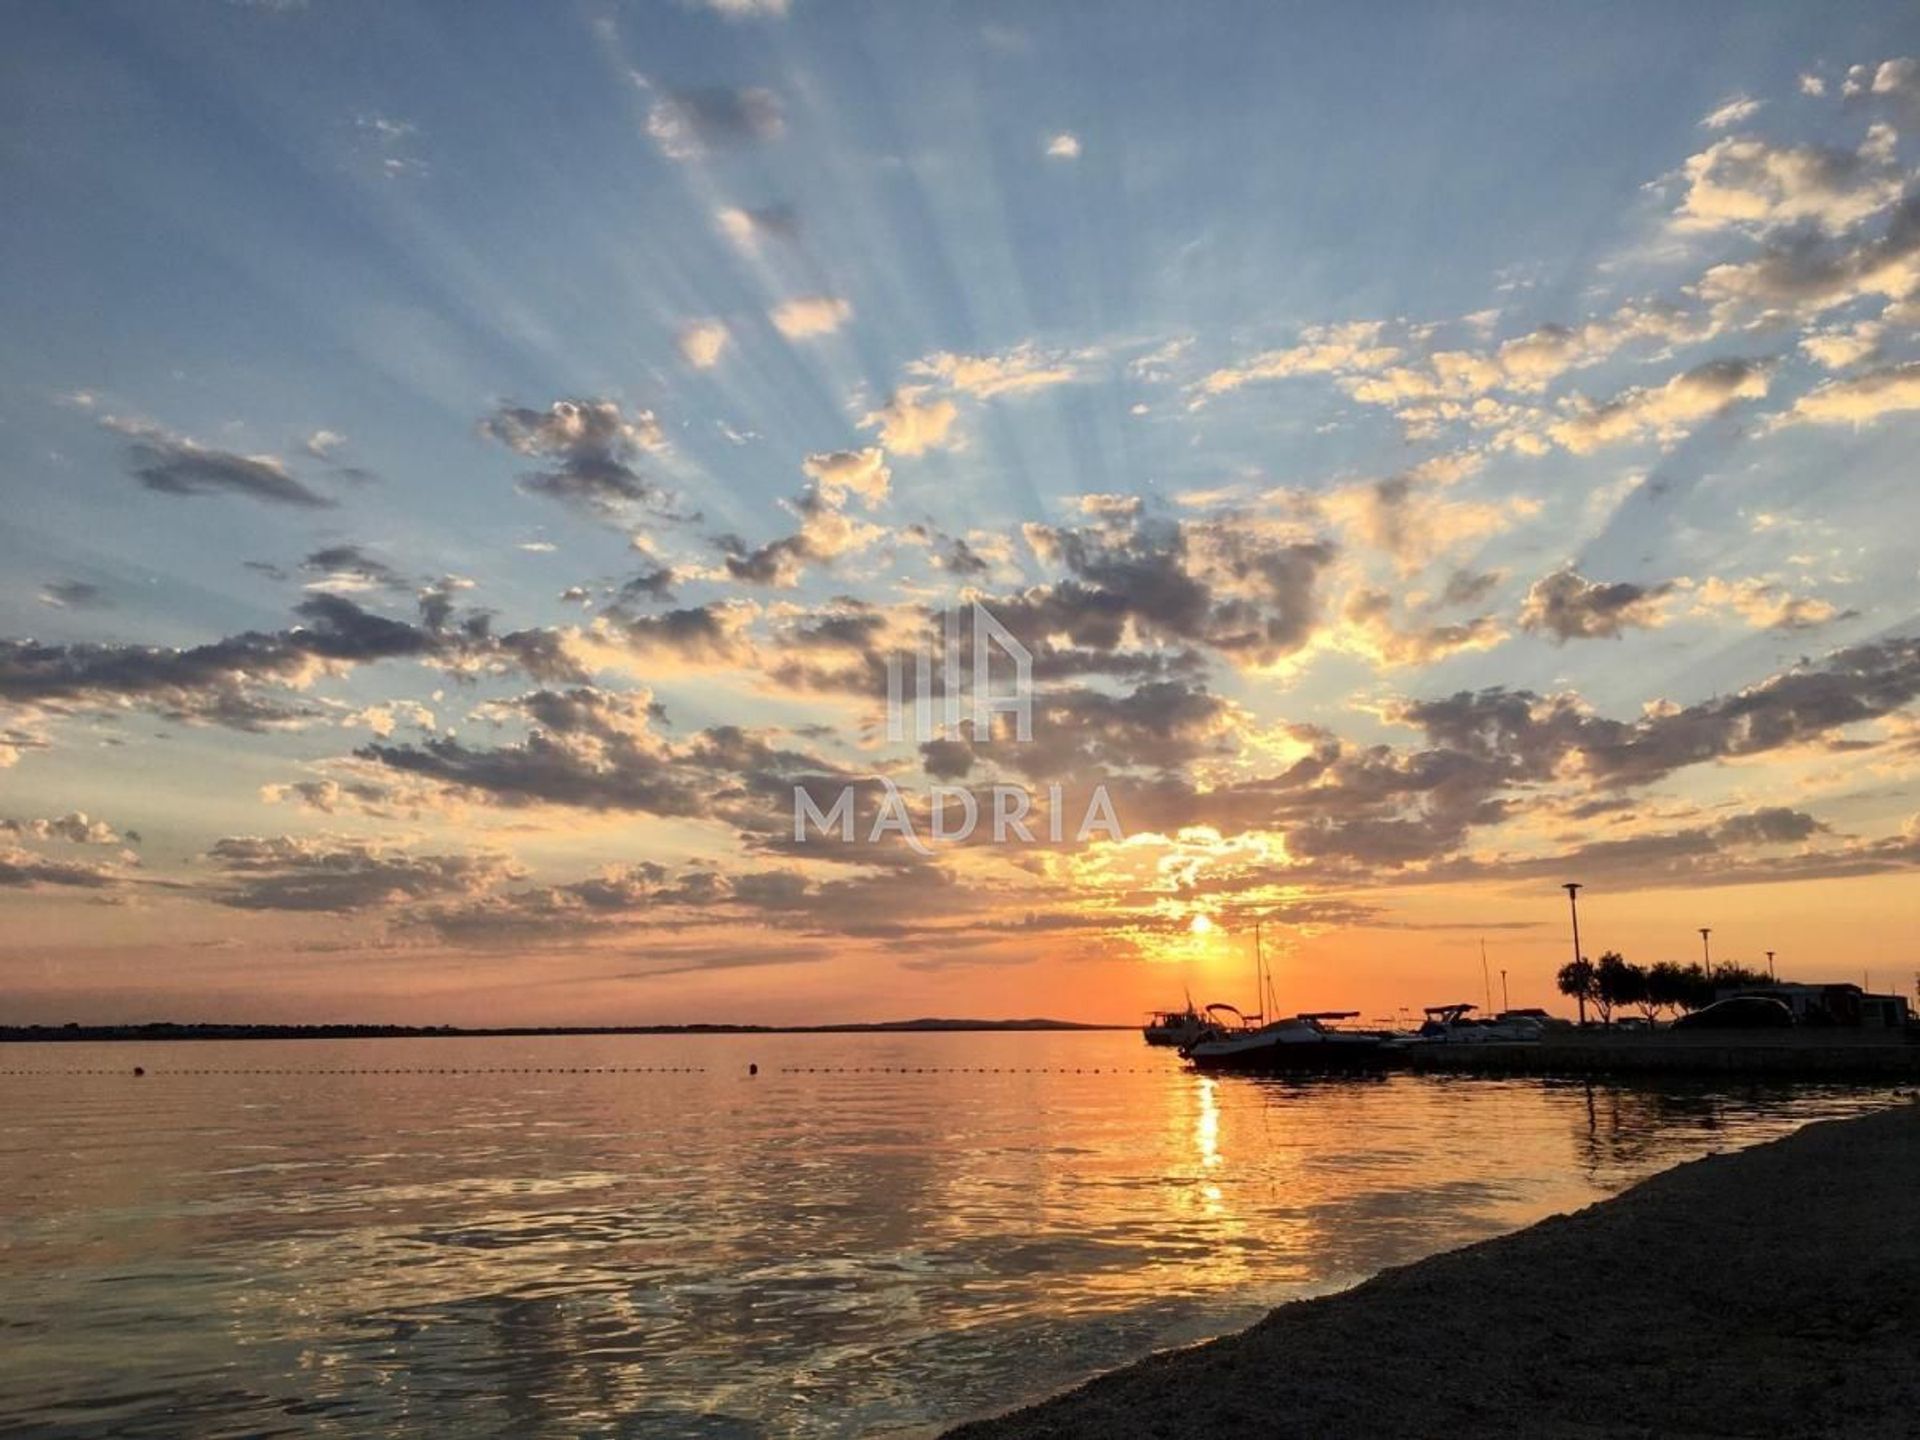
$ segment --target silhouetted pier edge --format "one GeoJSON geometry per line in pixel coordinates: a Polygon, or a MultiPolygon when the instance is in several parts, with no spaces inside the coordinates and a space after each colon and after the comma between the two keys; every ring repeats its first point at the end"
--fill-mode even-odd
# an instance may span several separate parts
{"type": "Polygon", "coordinates": [[[1578,1213],[1390,1271],[1344,1294],[1282,1306],[1248,1331],[1186,1350],[1154,1356],[1029,1409],[950,1430],[951,1440],[1063,1440],[1067,1437],[1366,1436],[1636,1437],[1670,1435],[1909,1437],[1920,1432],[1920,1368],[1913,1365],[1913,1336],[1920,1331],[1920,1228],[1910,1220],[1920,1184],[1920,1104],[1901,1103],[1857,1119],[1818,1123],[1771,1144],[1684,1164],[1578,1213]]]}
{"type": "Polygon", "coordinates": [[[1857,1078],[1920,1079],[1920,1045],[1900,1031],[1795,1029],[1790,1031],[1700,1032],[1669,1031],[1645,1032],[1594,1030],[1556,1035],[1535,1044],[1467,1044],[1416,1046],[1407,1051],[1408,1062],[1415,1071],[1450,1073],[1631,1076],[1649,1074],[1682,1074],[1790,1079],[1857,1078]]]}

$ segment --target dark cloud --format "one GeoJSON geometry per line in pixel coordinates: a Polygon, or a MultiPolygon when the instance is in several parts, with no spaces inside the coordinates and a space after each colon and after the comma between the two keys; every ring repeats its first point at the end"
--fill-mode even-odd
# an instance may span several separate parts
{"type": "MultiPolygon", "coordinates": [[[[456,598],[464,585],[451,576],[422,587],[417,596],[421,624],[431,631],[443,633],[453,626],[456,608],[456,598]]],[[[470,625],[490,626],[490,617],[473,616],[466,622],[470,625]]]]}
{"type": "Polygon", "coordinates": [[[397,785],[350,776],[342,781],[329,778],[308,779],[264,787],[261,796],[271,803],[290,802],[313,812],[330,815],[346,812],[356,812],[379,818],[417,818],[422,808],[420,794],[410,794],[397,785]]]}
{"type": "Polygon", "coordinates": [[[481,891],[519,873],[509,861],[497,855],[412,854],[356,840],[279,837],[223,837],[212,846],[207,856],[226,876],[211,896],[219,903],[238,909],[342,913],[381,909],[406,901],[481,891]]]}
{"type": "Polygon", "coordinates": [[[654,101],[647,120],[647,131],[668,157],[687,160],[709,151],[776,139],[783,133],[784,121],[781,103],[774,93],[760,88],[733,89],[712,87],[665,93],[654,101]]]}
{"type": "Polygon", "coordinates": [[[1033,779],[1053,779],[1070,775],[1087,777],[1137,769],[1173,772],[1205,756],[1225,757],[1234,743],[1225,731],[1231,712],[1226,703],[1203,688],[1176,681],[1150,681],[1123,695],[1079,687],[1043,692],[1033,698],[1033,740],[1024,744],[1000,734],[991,741],[975,735],[972,752],[1033,779]]]}
{"type": "Polygon", "coordinates": [[[100,586],[91,583],[69,579],[50,581],[44,585],[39,598],[44,603],[59,608],[84,609],[111,609],[111,601],[100,586]]]}
{"type": "MultiPolygon", "coordinates": [[[[1920,695],[1920,638],[1848,649],[1691,707],[1653,707],[1629,722],[1596,715],[1575,697],[1492,690],[1401,704],[1392,716],[1425,731],[1426,748],[1353,747],[1326,733],[1296,726],[1294,737],[1307,751],[1280,773],[1201,789],[1181,767],[1142,777],[1113,777],[1112,796],[1129,830],[1172,834],[1188,826],[1210,826],[1229,836],[1250,832],[1283,833],[1290,863],[1271,870],[1267,883],[1290,884],[1332,879],[1365,885],[1383,875],[1471,878],[1492,861],[1467,861],[1462,853],[1475,835],[1540,802],[1528,793],[1576,780],[1596,789],[1564,813],[1582,821],[1633,809],[1621,791],[1655,782],[1681,768],[1803,744],[1827,744],[1837,729],[1899,712],[1920,695]]],[[[1661,856],[1708,856],[1696,869],[1763,863],[1728,855],[1752,847],[1800,845],[1829,832],[1805,813],[1775,806],[1653,840],[1645,836],[1540,857],[1541,874],[1574,856],[1625,869],[1650,867],[1661,856]]],[[[1850,850],[1847,866],[1905,864],[1897,847],[1870,858],[1850,850]]],[[[1503,873],[1521,874],[1518,861],[1499,861],[1503,873]]]]}
{"type": "Polygon", "coordinates": [[[618,594],[619,602],[628,604],[646,601],[671,601],[674,597],[674,588],[677,582],[675,572],[667,566],[658,566],[637,574],[621,584],[618,594]]]}
{"type": "Polygon", "coordinates": [[[247,456],[202,446],[193,441],[149,425],[108,421],[109,426],[133,438],[129,448],[129,462],[133,475],[144,487],[159,493],[181,496],[228,493],[246,496],[260,501],[304,508],[330,508],[337,502],[317,493],[292,474],[280,459],[271,455],[247,456]]]}
{"type": "Polygon", "coordinates": [[[602,399],[562,399],[543,410],[505,404],[481,422],[482,433],[523,456],[552,462],[551,467],[522,477],[521,487],[529,493],[544,495],[602,518],[619,520],[638,508],[664,516],[672,511],[672,497],[636,467],[641,455],[664,449],[664,437],[653,413],[643,410],[627,415],[616,401],[602,399]]]}
{"type": "Polygon", "coordinates": [[[1063,565],[1074,579],[990,606],[1010,628],[1024,618],[1037,629],[1067,633],[1076,644],[1109,651],[1119,644],[1129,623],[1146,637],[1203,644],[1236,660],[1267,664],[1303,649],[1320,618],[1317,581],[1336,556],[1330,542],[1277,537],[1227,517],[1177,523],[1133,517],[1126,523],[1081,528],[1031,527],[1028,535],[1041,555],[1063,565]]]}
{"type": "Polygon", "coordinates": [[[1455,858],[1429,868],[1420,878],[1427,881],[1557,881],[1570,874],[1604,882],[1612,889],[1700,888],[1893,873],[1920,867],[1920,830],[1911,825],[1901,834],[1819,848],[1804,847],[1788,854],[1752,855],[1753,847],[1796,845],[1829,828],[1798,812],[1775,810],[1734,817],[1718,826],[1648,832],[1619,839],[1585,842],[1546,856],[1455,858]]]}
{"type": "Polygon", "coordinates": [[[0,847],[0,888],[30,889],[45,886],[96,890],[110,887],[118,882],[118,877],[107,867],[90,862],[69,860],[53,860],[16,847],[0,847]]]}
{"type": "Polygon", "coordinates": [[[587,756],[579,748],[537,733],[519,744],[493,749],[472,748],[453,738],[432,739],[419,746],[372,744],[357,752],[358,756],[508,805],[557,804],[596,810],[629,810],[688,817],[704,812],[704,796],[677,776],[659,756],[637,753],[629,746],[616,746],[612,754],[587,756]]]}
{"type": "Polygon", "coordinates": [[[1497,570],[1479,572],[1456,568],[1450,574],[1441,594],[1435,603],[1439,607],[1447,608],[1471,606],[1480,602],[1505,580],[1505,572],[1497,570]]]}
{"type": "Polygon", "coordinates": [[[936,547],[935,562],[940,568],[952,574],[963,577],[983,575],[991,569],[989,562],[979,556],[965,538],[955,536],[947,538],[936,547]]]}
{"type": "Polygon", "coordinates": [[[1630,723],[1593,715],[1572,698],[1495,689],[1406,704],[1398,717],[1425,730],[1434,743],[1495,767],[1515,781],[1543,781],[1570,758],[1602,785],[1645,785],[1685,766],[1761,753],[1821,739],[1846,726],[1893,714],[1920,696],[1920,637],[1906,637],[1845,649],[1774,676],[1744,690],[1688,706],[1652,710],[1630,723]]]}
{"type": "Polygon", "coordinates": [[[730,577],[746,584],[773,586],[792,584],[808,559],[812,558],[812,551],[804,535],[796,533],[750,549],[738,536],[728,535],[716,537],[715,544],[723,553],[723,562],[730,577]]]}
{"type": "Polygon", "coordinates": [[[357,752],[358,757],[448,786],[472,798],[510,806],[548,804],[600,811],[628,811],[678,817],[714,816],[763,828],[790,814],[795,778],[832,772],[818,757],[775,744],[767,735],[731,726],[712,727],[677,745],[652,730],[659,713],[648,696],[578,686],[567,690],[539,690],[492,708],[531,727],[523,741],[482,749],[447,736],[412,745],[371,744],[357,752]]]}
{"type": "Polygon", "coordinates": [[[471,797],[511,806],[549,804],[601,811],[630,811],[682,818],[707,814],[711,800],[703,777],[680,771],[666,756],[624,740],[592,748],[539,732],[519,743],[491,749],[473,748],[454,738],[433,738],[419,745],[372,744],[356,752],[359,757],[438,782],[471,797]]]}
{"type": "Polygon", "coordinates": [[[1673,589],[1670,583],[1648,587],[1626,582],[1591,582],[1569,568],[1547,576],[1532,584],[1519,616],[1521,625],[1528,631],[1547,634],[1557,643],[1586,638],[1618,638],[1626,628],[1655,626],[1660,623],[1660,600],[1673,589]]]}
{"type": "Polygon", "coordinates": [[[513,945],[552,940],[564,941],[645,929],[652,932],[753,919],[808,908],[816,889],[806,878],[792,871],[766,870],[730,875],[698,864],[675,872],[651,862],[608,869],[584,880],[496,893],[423,907],[412,914],[410,921],[432,928],[444,937],[468,942],[513,945]]]}
{"type": "Polygon", "coordinates": [[[883,450],[870,448],[864,450],[814,453],[802,465],[809,478],[806,488],[783,506],[799,519],[796,531],[755,548],[733,533],[714,536],[712,542],[722,554],[729,576],[745,583],[764,586],[793,586],[808,565],[827,565],[884,537],[885,532],[870,523],[851,518],[844,512],[853,500],[871,509],[886,501],[891,475],[883,450]]]}
{"type": "Polygon", "coordinates": [[[1817,231],[1798,231],[1769,242],[1757,259],[1713,265],[1703,276],[1699,287],[1704,298],[1726,307],[1813,315],[1898,286],[1920,256],[1920,190],[1910,189],[1891,211],[1883,230],[1858,232],[1834,239],[1817,231]]]}
{"type": "Polygon", "coordinates": [[[988,573],[992,568],[989,562],[979,555],[965,538],[947,534],[928,525],[916,523],[908,526],[904,532],[906,538],[927,545],[934,566],[956,576],[971,577],[988,573]]]}
{"type": "MultiPolygon", "coordinates": [[[[888,695],[890,662],[898,666],[906,686],[913,686],[917,653],[939,656],[950,621],[963,638],[963,672],[969,668],[976,615],[967,605],[953,610],[909,606],[887,612],[848,596],[839,596],[819,609],[779,619],[761,667],[766,678],[780,689],[803,694],[821,693],[855,695],[878,701],[888,695]]],[[[1193,646],[1128,647],[1128,613],[1125,599],[1071,581],[983,599],[981,607],[1031,655],[1033,681],[1044,688],[1097,678],[1136,685],[1159,680],[1197,680],[1207,669],[1205,657],[1193,646]]],[[[936,701],[946,693],[938,664],[931,683],[936,701]]]]}
{"type": "Polygon", "coordinates": [[[740,618],[733,608],[723,603],[673,609],[656,615],[635,616],[618,613],[607,618],[614,634],[637,655],[665,655],[692,663],[726,664],[743,662],[752,653],[741,632],[740,618]]]}
{"type": "Polygon", "coordinates": [[[1715,828],[1715,838],[1722,845],[1745,846],[1774,845],[1800,843],[1831,828],[1808,813],[1785,807],[1767,807],[1728,818],[1715,828]]]}
{"type": "Polygon", "coordinates": [[[578,673],[552,632],[529,631],[494,637],[483,613],[454,630],[419,626],[373,613],[342,595],[312,594],[294,609],[302,624],[279,632],[252,631],[188,649],[110,644],[47,645],[32,641],[0,640],[0,701],[29,705],[52,703],[113,708],[132,701],[170,718],[256,730],[312,716],[312,706],[261,691],[305,681],[319,665],[360,665],[392,659],[418,659],[462,671],[493,666],[522,669],[538,677],[578,673]]]}
{"type": "Polygon", "coordinates": [[[975,760],[974,750],[966,741],[955,739],[936,739],[920,744],[919,749],[925,773],[936,780],[949,781],[964,779],[973,767],[975,760]]]}
{"type": "Polygon", "coordinates": [[[83,812],[75,811],[51,818],[0,819],[0,833],[45,840],[54,840],[83,845],[102,845],[119,844],[124,839],[137,840],[137,835],[122,836],[107,822],[92,818],[83,812]]]}
{"type": "Polygon", "coordinates": [[[322,583],[330,582],[403,591],[413,588],[411,583],[385,562],[370,554],[361,545],[337,544],[312,551],[299,563],[303,571],[323,577],[322,583]]]}

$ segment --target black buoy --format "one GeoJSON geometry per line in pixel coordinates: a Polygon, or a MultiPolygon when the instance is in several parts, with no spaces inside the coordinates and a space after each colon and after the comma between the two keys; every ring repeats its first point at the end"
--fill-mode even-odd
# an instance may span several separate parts
{"type": "Polygon", "coordinates": [[[758,1074],[758,1068],[757,1063],[750,1063],[749,1068],[750,1077],[758,1074]]]}
{"type": "Polygon", "coordinates": [[[143,1067],[139,1066],[135,1066],[132,1073],[137,1077],[144,1076],[145,1072],[143,1067]]]}

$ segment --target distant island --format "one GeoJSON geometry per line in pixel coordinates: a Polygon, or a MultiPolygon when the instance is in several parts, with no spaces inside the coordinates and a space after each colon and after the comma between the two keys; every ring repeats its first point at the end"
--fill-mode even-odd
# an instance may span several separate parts
{"type": "Polygon", "coordinates": [[[715,1024],[711,1023],[610,1026],[525,1026],[476,1028],[371,1024],[285,1024],[178,1022],[96,1025],[0,1025],[0,1043],[17,1042],[334,1039],[636,1035],[1046,1031],[1095,1031],[1128,1029],[1133,1027],[1036,1018],[997,1020],[928,1017],[909,1020],[798,1025],[715,1024]]]}

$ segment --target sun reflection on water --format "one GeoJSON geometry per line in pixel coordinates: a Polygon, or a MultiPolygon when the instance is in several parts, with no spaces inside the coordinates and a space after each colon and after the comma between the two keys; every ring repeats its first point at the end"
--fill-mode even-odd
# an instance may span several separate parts
{"type": "Polygon", "coordinates": [[[1613,1092],[1539,1082],[1432,1083],[1412,1076],[1325,1084],[1203,1077],[1121,1033],[302,1043],[195,1047],[195,1066],[258,1067],[248,1078],[177,1074],[179,1047],[61,1048],[72,1068],[147,1066],[137,1087],[113,1075],[11,1081],[0,1144],[34,1183],[0,1193],[0,1277],[16,1297],[0,1359],[0,1420],[49,1437],[216,1430],[300,1434],[415,1426],[428,1433],[851,1434],[916,1431],[1037,1396],[1140,1354],[1247,1323],[1268,1306],[1582,1203],[1664,1164],[1872,1103],[1872,1096],[1613,1092]],[[700,1069],[675,1077],[461,1075],[460,1065],[632,1063],[639,1054],[700,1069]],[[375,1065],[441,1074],[375,1075],[375,1065]]]}

